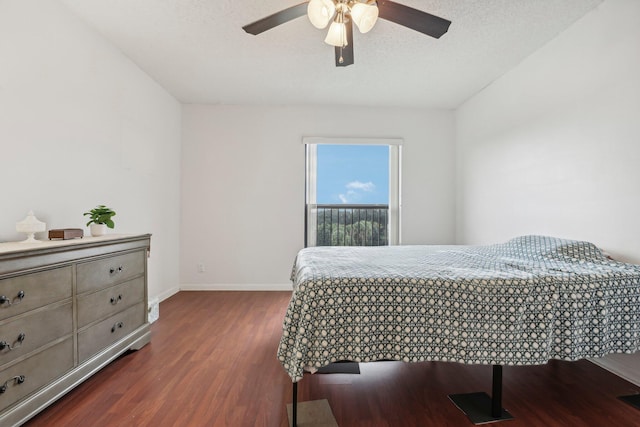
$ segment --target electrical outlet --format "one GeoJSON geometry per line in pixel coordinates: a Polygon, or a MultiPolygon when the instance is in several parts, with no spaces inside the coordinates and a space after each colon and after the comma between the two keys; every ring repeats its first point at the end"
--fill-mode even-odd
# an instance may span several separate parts
{"type": "Polygon", "coordinates": [[[197,266],[198,272],[201,273],[205,272],[205,268],[204,264],[200,263],[197,266]]]}

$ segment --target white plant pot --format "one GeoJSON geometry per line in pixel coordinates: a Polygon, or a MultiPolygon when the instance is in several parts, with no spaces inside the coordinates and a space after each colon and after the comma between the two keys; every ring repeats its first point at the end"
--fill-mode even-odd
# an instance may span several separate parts
{"type": "Polygon", "coordinates": [[[94,223],[90,224],[90,231],[91,235],[95,237],[105,235],[107,231],[107,227],[106,224],[97,224],[94,223]]]}

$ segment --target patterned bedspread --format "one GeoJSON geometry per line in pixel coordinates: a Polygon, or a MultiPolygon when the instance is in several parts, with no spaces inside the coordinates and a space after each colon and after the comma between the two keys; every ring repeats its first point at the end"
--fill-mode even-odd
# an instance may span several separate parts
{"type": "Polygon", "coordinates": [[[524,236],[502,244],[479,246],[316,247],[300,250],[292,270],[293,292],[284,320],[278,358],[294,382],[301,380],[304,368],[311,371],[339,360],[363,362],[380,360],[423,361],[448,361],[472,364],[528,365],[545,363],[551,359],[573,360],[596,357],[618,352],[635,352],[640,344],[640,266],[616,262],[606,257],[592,243],[537,236],[524,236]]]}

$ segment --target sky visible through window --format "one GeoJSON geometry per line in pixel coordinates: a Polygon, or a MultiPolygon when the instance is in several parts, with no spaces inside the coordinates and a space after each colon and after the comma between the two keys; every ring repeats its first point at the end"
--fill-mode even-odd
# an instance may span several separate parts
{"type": "Polygon", "coordinates": [[[385,145],[341,145],[319,144],[317,148],[317,204],[388,204],[389,198],[389,147],[385,145]]]}

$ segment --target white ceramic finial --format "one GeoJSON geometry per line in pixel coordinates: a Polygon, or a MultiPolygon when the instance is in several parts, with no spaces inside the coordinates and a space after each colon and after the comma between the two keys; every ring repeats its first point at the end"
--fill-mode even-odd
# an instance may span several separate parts
{"type": "Polygon", "coordinates": [[[25,219],[17,223],[16,224],[16,232],[27,233],[27,239],[22,242],[27,243],[33,243],[40,242],[34,238],[35,233],[45,231],[46,227],[45,223],[38,220],[34,215],[33,211],[29,211],[25,219]]]}

